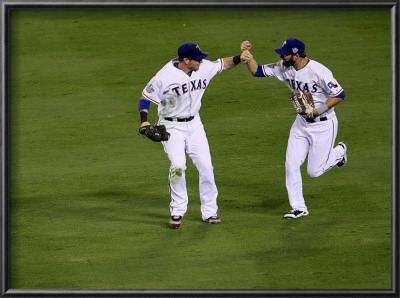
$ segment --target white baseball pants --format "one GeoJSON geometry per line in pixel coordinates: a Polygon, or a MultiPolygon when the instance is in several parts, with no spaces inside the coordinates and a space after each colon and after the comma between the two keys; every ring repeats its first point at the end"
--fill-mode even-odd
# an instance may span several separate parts
{"type": "Polygon", "coordinates": [[[302,116],[298,115],[291,128],[287,147],[285,169],[286,167],[286,186],[288,194],[289,202],[293,210],[307,211],[307,207],[303,195],[302,179],[300,169],[308,153],[308,158],[307,171],[310,177],[317,177],[328,171],[338,163],[344,157],[344,150],[342,146],[338,146],[334,147],[335,140],[337,135],[338,127],[338,122],[335,113],[331,112],[328,116],[328,120],[308,123],[302,116]]]}
{"type": "Polygon", "coordinates": [[[218,193],[215,181],[209,146],[205,131],[199,115],[196,115],[194,119],[188,122],[179,122],[160,119],[159,123],[165,125],[167,130],[170,134],[170,138],[167,142],[163,142],[164,149],[171,163],[169,174],[170,195],[171,195],[170,211],[171,215],[177,215],[184,216],[187,210],[188,198],[185,175],[186,165],[186,153],[191,158],[199,173],[199,188],[202,218],[206,219],[217,214],[218,207],[217,200],[218,193]]]}

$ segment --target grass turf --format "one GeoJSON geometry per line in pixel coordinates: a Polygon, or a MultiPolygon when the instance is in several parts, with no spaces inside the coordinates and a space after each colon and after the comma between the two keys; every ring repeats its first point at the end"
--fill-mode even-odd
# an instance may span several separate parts
{"type": "MultiPolygon", "coordinates": [[[[15,10],[10,15],[11,80],[10,117],[10,287],[21,289],[386,289],[391,288],[391,225],[390,12],[382,10],[312,10],[299,12],[294,10],[181,10],[37,10],[15,10]],[[141,91],[149,80],[167,61],[176,56],[176,49],[183,42],[194,41],[210,53],[209,60],[238,54],[241,41],[248,38],[253,44],[253,53],[259,64],[274,62],[279,59],[272,49],[281,45],[284,39],[295,35],[306,42],[308,56],[329,67],[346,91],[346,100],[336,108],[339,121],[338,141],[345,140],[348,145],[349,164],[342,169],[336,168],[317,179],[309,178],[303,168],[304,193],[311,214],[307,217],[292,221],[282,220],[289,208],[285,186],[284,165],[287,137],[295,115],[288,99],[289,89],[282,83],[272,79],[256,79],[241,65],[214,78],[204,95],[201,113],[210,144],[218,189],[221,225],[214,226],[201,222],[198,189],[198,174],[189,159],[187,173],[190,203],[181,228],[173,231],[169,227],[168,159],[160,146],[138,136],[139,118],[136,107],[141,91]]],[[[150,119],[156,120],[156,107],[152,106],[150,119]]]]}

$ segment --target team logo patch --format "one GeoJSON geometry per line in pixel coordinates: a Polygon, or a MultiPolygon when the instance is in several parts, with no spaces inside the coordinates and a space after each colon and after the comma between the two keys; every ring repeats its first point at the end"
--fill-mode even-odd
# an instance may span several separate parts
{"type": "Polygon", "coordinates": [[[147,85],[146,90],[148,93],[154,92],[154,88],[153,88],[152,84],[148,84],[150,85],[147,85]]]}
{"type": "Polygon", "coordinates": [[[298,48],[292,48],[292,52],[295,54],[298,52],[298,48]]]}
{"type": "Polygon", "coordinates": [[[277,63],[273,63],[271,64],[267,64],[267,67],[272,68],[276,67],[277,65],[277,63]]]}
{"type": "Polygon", "coordinates": [[[338,85],[331,82],[330,81],[327,85],[330,89],[335,88],[339,87],[338,86],[338,85]]]}

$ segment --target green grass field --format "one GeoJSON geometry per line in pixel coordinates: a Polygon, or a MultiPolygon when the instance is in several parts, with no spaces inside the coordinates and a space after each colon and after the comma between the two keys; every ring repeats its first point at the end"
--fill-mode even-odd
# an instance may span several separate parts
{"type": "MultiPolygon", "coordinates": [[[[226,9],[200,10],[50,10],[12,10],[10,33],[10,158],[10,287],[14,289],[329,289],[391,289],[391,129],[390,10],[301,10],[253,9],[239,11],[226,9]],[[168,227],[169,209],[168,160],[161,146],[138,135],[139,121],[137,102],[146,83],[168,61],[176,56],[177,47],[184,42],[193,41],[210,54],[210,60],[239,54],[241,41],[248,38],[253,44],[253,56],[262,64],[280,60],[272,49],[293,35],[305,41],[309,58],[319,61],[331,69],[346,92],[346,100],[335,108],[340,122],[337,141],[346,140],[349,162],[343,169],[336,168],[319,178],[309,178],[303,168],[304,192],[310,215],[298,220],[284,220],[283,215],[290,210],[286,193],[284,164],[287,139],[295,114],[288,98],[289,89],[278,80],[253,78],[243,64],[215,77],[205,93],[201,113],[210,144],[218,189],[221,224],[214,226],[201,221],[197,172],[189,158],[187,173],[189,208],[180,229],[173,230],[168,227]]],[[[153,104],[149,118],[155,122],[157,109],[153,104]]]]}

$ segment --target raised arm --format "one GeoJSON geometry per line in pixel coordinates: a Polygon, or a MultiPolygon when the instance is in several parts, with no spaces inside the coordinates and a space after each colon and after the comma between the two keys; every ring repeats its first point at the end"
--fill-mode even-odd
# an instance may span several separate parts
{"type": "Polygon", "coordinates": [[[247,64],[248,69],[253,76],[255,76],[256,73],[258,68],[258,64],[251,53],[247,50],[244,50],[241,56],[241,61],[242,59],[243,63],[247,64]]]}
{"type": "Polygon", "coordinates": [[[231,69],[241,62],[240,55],[236,56],[235,56],[223,58],[224,65],[224,69],[222,70],[226,70],[231,69]]]}
{"type": "Polygon", "coordinates": [[[242,54],[240,57],[242,62],[246,64],[250,72],[254,76],[256,73],[258,68],[258,64],[251,53],[250,52],[252,45],[248,40],[246,40],[242,42],[240,48],[242,52],[242,54]]]}

